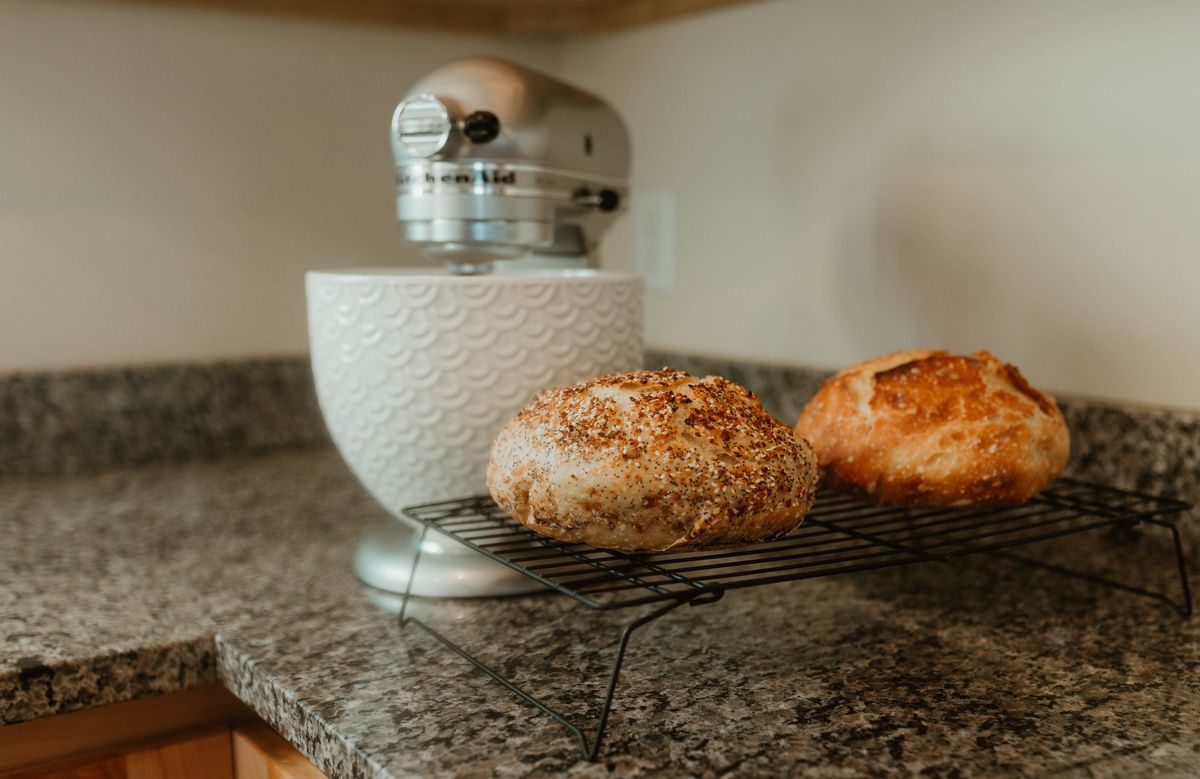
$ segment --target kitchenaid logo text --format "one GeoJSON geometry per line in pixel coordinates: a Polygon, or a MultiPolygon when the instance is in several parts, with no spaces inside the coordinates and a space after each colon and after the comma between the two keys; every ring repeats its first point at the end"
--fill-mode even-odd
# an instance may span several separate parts
{"type": "Polygon", "coordinates": [[[504,173],[497,171],[476,170],[468,172],[437,174],[428,171],[421,173],[412,173],[406,172],[398,174],[398,184],[402,186],[408,186],[420,184],[486,184],[490,185],[503,184],[515,184],[515,171],[504,173]]]}

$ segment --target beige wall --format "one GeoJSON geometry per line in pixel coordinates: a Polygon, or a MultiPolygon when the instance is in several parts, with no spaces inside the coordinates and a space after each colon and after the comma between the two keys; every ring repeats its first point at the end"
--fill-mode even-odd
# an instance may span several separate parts
{"type": "MultiPolygon", "coordinates": [[[[839,365],[887,350],[920,345],[993,349],[1049,388],[1200,408],[1200,5],[1192,2],[982,2],[775,0],[624,33],[537,44],[104,2],[0,2],[0,370],[289,353],[305,350],[302,273],[308,267],[412,262],[395,228],[385,124],[398,94],[433,62],[488,51],[554,70],[614,100],[634,132],[636,188],[673,191],[678,200],[679,262],[674,291],[649,295],[648,342],[655,346],[776,361],[839,365]]],[[[632,220],[624,219],[605,245],[607,264],[630,265],[632,220]]]]}
{"type": "MultiPolygon", "coordinates": [[[[613,36],[577,40],[564,48],[565,74],[607,96],[621,108],[635,137],[635,184],[640,190],[672,190],[678,201],[679,257],[675,290],[648,299],[648,336],[652,345],[774,361],[841,365],[885,351],[916,346],[991,350],[1023,367],[1034,382],[1061,390],[1200,408],[1200,4],[1192,2],[930,2],[926,0],[786,0],[756,4],[613,36]]],[[[631,255],[631,221],[626,219],[606,246],[609,260],[624,265],[631,255]]]]}
{"type": "Polygon", "coordinates": [[[552,67],[558,49],[550,45],[105,2],[0,1],[0,371],[305,352],[303,271],[314,267],[387,264],[415,259],[398,239],[387,128],[393,106],[409,84],[438,62],[473,53],[503,54],[536,67],[552,67]]]}

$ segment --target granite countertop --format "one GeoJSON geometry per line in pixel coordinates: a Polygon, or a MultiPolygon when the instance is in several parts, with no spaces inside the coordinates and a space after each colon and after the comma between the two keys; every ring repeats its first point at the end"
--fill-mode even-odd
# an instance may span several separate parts
{"type": "MultiPolygon", "coordinates": [[[[395,600],[362,587],[350,572],[354,541],[366,525],[384,517],[329,448],[69,477],[11,478],[0,482],[0,642],[0,722],[19,721],[215,681],[222,682],[333,778],[443,774],[639,775],[791,774],[826,777],[892,773],[932,775],[1195,775],[1200,766],[1200,627],[1158,603],[996,559],[979,558],[732,592],[721,603],[675,611],[636,634],[623,673],[605,751],[594,765],[579,761],[575,743],[558,724],[525,706],[420,631],[399,632],[395,600]]],[[[622,613],[597,614],[559,596],[531,596],[487,601],[426,601],[417,606],[422,617],[568,710],[594,713],[622,613]]],[[[1172,592],[1173,560],[1159,547],[1092,538],[1059,544],[1057,553],[1172,592]]]]}

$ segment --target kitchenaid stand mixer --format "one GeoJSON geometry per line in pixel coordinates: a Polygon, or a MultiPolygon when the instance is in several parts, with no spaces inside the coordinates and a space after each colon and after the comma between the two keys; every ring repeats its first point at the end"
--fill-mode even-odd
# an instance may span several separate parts
{"type": "MultiPolygon", "coordinates": [[[[641,282],[635,275],[594,269],[596,241],[626,205],[630,154],[628,136],[618,115],[599,99],[549,77],[495,58],[461,60],[431,72],[397,105],[390,129],[396,169],[397,215],[405,237],[441,267],[312,272],[306,278],[313,369],[321,408],[335,443],[356,477],[395,518],[367,532],[355,554],[356,573],[368,584],[398,593],[406,588],[419,533],[399,512],[407,506],[484,493],[487,455],[494,433],[540,389],[602,374],[642,367],[641,282]]],[[[531,580],[441,535],[430,534],[421,545],[421,565],[412,593],[433,596],[483,596],[529,591],[531,580]]]]}

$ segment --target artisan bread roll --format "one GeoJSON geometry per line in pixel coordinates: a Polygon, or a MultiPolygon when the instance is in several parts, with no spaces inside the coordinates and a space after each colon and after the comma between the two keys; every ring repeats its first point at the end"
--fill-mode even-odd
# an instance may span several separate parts
{"type": "Polygon", "coordinates": [[[606,376],[542,392],[501,430],[492,447],[487,480],[491,495],[506,512],[535,531],[558,539],[625,551],[654,551],[737,545],[783,534],[798,525],[812,504],[819,472],[809,444],[795,438],[789,427],[771,417],[751,392],[718,376],[697,379],[683,372],[667,369],[606,376]]]}
{"type": "Polygon", "coordinates": [[[923,506],[1006,505],[1023,502],[1053,481],[1064,469],[1070,448],[1066,424],[1052,397],[1033,388],[1016,368],[983,351],[965,357],[942,351],[919,350],[892,353],[846,369],[825,383],[804,409],[795,430],[812,444],[829,487],[883,505],[923,506]]]}

